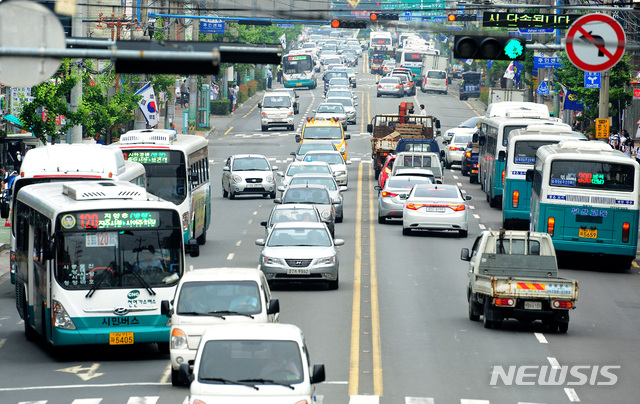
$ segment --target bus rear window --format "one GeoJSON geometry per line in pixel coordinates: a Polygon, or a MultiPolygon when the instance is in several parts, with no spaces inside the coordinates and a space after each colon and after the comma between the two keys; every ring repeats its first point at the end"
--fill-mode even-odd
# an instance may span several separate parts
{"type": "Polygon", "coordinates": [[[632,192],[634,185],[634,166],[627,164],[622,164],[592,161],[554,161],[551,166],[551,172],[549,185],[559,187],[617,191],[632,192]]]}
{"type": "Polygon", "coordinates": [[[517,141],[514,146],[514,151],[513,162],[517,164],[534,164],[535,162],[536,151],[540,146],[552,144],[557,144],[557,141],[517,141]]]}

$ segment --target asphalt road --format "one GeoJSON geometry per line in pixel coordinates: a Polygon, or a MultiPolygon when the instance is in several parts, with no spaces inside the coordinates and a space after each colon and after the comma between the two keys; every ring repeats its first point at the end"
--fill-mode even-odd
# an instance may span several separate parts
{"type": "MultiPolygon", "coordinates": [[[[572,269],[563,269],[560,275],[580,280],[580,297],[567,334],[551,334],[539,323],[525,324],[507,320],[501,330],[489,330],[467,319],[466,286],[466,262],[459,260],[460,248],[470,247],[482,228],[500,228],[501,211],[489,208],[479,187],[460,175],[459,166],[445,172],[446,183],[458,183],[473,199],[468,238],[436,233],[402,236],[400,223],[378,224],[369,138],[365,124],[377,113],[396,113],[400,100],[426,104],[427,111],[441,120],[443,132],[468,118],[483,113],[478,104],[460,101],[451,87],[450,95],[419,94],[401,99],[375,98],[375,76],[363,72],[358,75],[358,123],[349,127],[349,189],[345,195],[345,222],[336,225],[336,236],[347,241],[340,251],[340,289],[332,292],[321,287],[287,287],[274,289],[274,296],[280,299],[281,321],[298,325],[305,333],[312,363],[325,363],[328,381],[317,386],[318,402],[329,403],[485,404],[548,403],[637,403],[640,391],[637,381],[640,368],[637,336],[640,331],[640,281],[637,264],[627,272],[608,272],[606,261],[571,260],[572,269]],[[497,365],[523,372],[525,385],[490,384],[497,365]],[[545,385],[547,371],[558,368],[587,375],[583,379],[571,373],[554,385],[545,385]],[[597,385],[613,380],[602,375],[602,366],[609,366],[616,379],[613,385],[597,385]]],[[[0,394],[1,404],[88,404],[181,403],[189,389],[170,386],[168,356],[159,355],[154,346],[114,347],[92,346],[69,349],[60,357],[52,358],[41,344],[27,342],[15,306],[13,286],[3,274],[0,278],[0,394]]],[[[209,138],[214,219],[199,258],[187,258],[187,264],[197,268],[223,266],[256,267],[260,249],[253,242],[264,234],[260,225],[274,205],[272,200],[255,197],[223,199],[221,188],[222,165],[229,155],[248,152],[263,154],[283,171],[291,160],[289,153],[295,149],[294,132],[277,131],[261,132],[256,98],[242,106],[232,117],[215,119],[216,133],[209,138]]],[[[299,90],[301,106],[295,131],[322,99],[322,90],[299,90]]],[[[0,274],[7,272],[7,254],[0,255],[0,274]]]]}

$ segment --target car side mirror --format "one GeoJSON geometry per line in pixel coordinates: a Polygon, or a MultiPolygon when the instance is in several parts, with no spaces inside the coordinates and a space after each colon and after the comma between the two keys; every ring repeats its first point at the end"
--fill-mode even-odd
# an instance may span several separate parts
{"type": "Polygon", "coordinates": [[[441,128],[441,124],[438,118],[437,120],[436,118],[435,122],[435,126],[438,130],[439,129],[441,128]]]}
{"type": "Polygon", "coordinates": [[[373,126],[372,124],[368,124],[367,127],[367,131],[368,133],[372,133],[373,131],[373,126]]]}
{"type": "Polygon", "coordinates": [[[323,364],[317,364],[313,365],[312,375],[310,381],[311,384],[315,384],[319,383],[324,382],[326,378],[325,373],[325,369],[323,364]]]}
{"type": "Polygon", "coordinates": [[[262,108],[262,104],[260,101],[258,104],[258,108],[262,108]]]}
{"type": "Polygon", "coordinates": [[[267,225],[267,221],[261,221],[260,224],[261,226],[266,227],[267,225]]]}
{"type": "Polygon", "coordinates": [[[295,136],[295,140],[298,144],[301,140],[301,136],[298,134],[296,134],[295,136]]]}
{"type": "Polygon", "coordinates": [[[339,186],[339,191],[342,192],[347,191],[348,189],[348,187],[346,186],[339,186]]]}
{"type": "Polygon", "coordinates": [[[275,198],[274,200],[274,204],[282,204],[282,199],[280,198],[275,198]]]}
{"type": "Polygon", "coordinates": [[[256,239],[255,242],[256,245],[259,246],[264,246],[265,244],[265,239],[256,239]]]}
{"type": "Polygon", "coordinates": [[[341,246],[345,244],[345,243],[344,239],[334,239],[334,245],[337,246],[341,246]]]}
{"type": "Polygon", "coordinates": [[[468,201],[472,200],[473,197],[470,195],[465,195],[465,200],[468,201]]]}
{"type": "Polygon", "coordinates": [[[382,189],[383,188],[378,185],[375,185],[374,188],[374,190],[381,191],[382,189]]]}
{"type": "Polygon", "coordinates": [[[479,136],[477,130],[472,136],[472,141],[473,143],[477,143],[478,141],[479,136]]]}
{"type": "Polygon", "coordinates": [[[230,167],[226,166],[224,166],[223,169],[223,171],[230,172],[230,167]]]}
{"type": "Polygon", "coordinates": [[[345,134],[344,136],[345,140],[350,140],[351,137],[350,134],[345,134]]]}
{"type": "Polygon", "coordinates": [[[276,175],[279,177],[284,177],[284,173],[281,171],[277,171],[276,175]]]}
{"type": "Polygon", "coordinates": [[[525,177],[527,182],[533,182],[534,174],[534,170],[532,169],[530,169],[526,171],[525,177]]]}
{"type": "Polygon", "coordinates": [[[267,313],[268,315],[280,313],[279,301],[278,299],[270,299],[268,306],[267,313]]]}
{"type": "Polygon", "coordinates": [[[408,194],[404,193],[400,193],[402,194],[398,194],[399,199],[407,200],[406,199],[408,198],[408,194]]]}
{"type": "Polygon", "coordinates": [[[354,103],[354,106],[358,106],[358,103],[354,103]]]}
{"type": "Polygon", "coordinates": [[[164,315],[170,318],[172,316],[173,312],[170,307],[170,303],[169,300],[165,300],[161,301],[161,315],[164,315]]]}
{"type": "Polygon", "coordinates": [[[499,151],[498,156],[498,161],[503,162],[505,161],[505,157],[506,155],[505,151],[501,150],[503,151],[499,151]]]}
{"type": "Polygon", "coordinates": [[[462,248],[461,251],[460,259],[464,261],[470,261],[470,256],[469,249],[467,248],[462,248]]]}
{"type": "MultiPolygon", "coordinates": [[[[273,171],[277,171],[278,170],[278,166],[272,166],[271,170],[273,171]]],[[[294,154],[295,156],[295,153],[294,154]]]]}
{"type": "Polygon", "coordinates": [[[285,188],[282,184],[281,186],[278,186],[277,189],[278,191],[283,192],[284,192],[285,188]]]}

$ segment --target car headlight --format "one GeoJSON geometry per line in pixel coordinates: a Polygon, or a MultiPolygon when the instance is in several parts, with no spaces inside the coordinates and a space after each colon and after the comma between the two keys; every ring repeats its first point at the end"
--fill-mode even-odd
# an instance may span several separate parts
{"type": "Polygon", "coordinates": [[[58,328],[69,329],[73,330],[77,328],[61,303],[53,299],[52,309],[53,307],[53,313],[54,327],[58,328]]]}
{"type": "Polygon", "coordinates": [[[275,258],[264,256],[262,260],[263,264],[280,264],[281,262],[279,258],[275,258]]]}
{"type": "Polygon", "coordinates": [[[329,210],[325,210],[321,212],[321,217],[324,219],[330,219],[331,217],[331,211],[329,210]]]}
{"type": "Polygon", "coordinates": [[[342,144],[339,150],[340,153],[343,154],[346,152],[346,145],[344,144],[342,144]]]}
{"type": "Polygon", "coordinates": [[[344,171],[335,171],[334,174],[334,176],[339,176],[346,175],[346,172],[344,171]]]}
{"type": "Polygon", "coordinates": [[[331,256],[318,259],[317,265],[330,265],[335,263],[335,256],[331,256]]]}
{"type": "Polygon", "coordinates": [[[265,182],[270,183],[274,183],[274,179],[273,175],[269,174],[271,175],[266,176],[265,181],[265,182]]]}
{"type": "Polygon", "coordinates": [[[188,349],[188,343],[186,335],[182,330],[176,328],[172,332],[170,343],[170,349],[188,349]]]}
{"type": "Polygon", "coordinates": [[[241,183],[243,180],[241,176],[237,175],[233,175],[232,178],[233,182],[236,183],[241,183]]]}

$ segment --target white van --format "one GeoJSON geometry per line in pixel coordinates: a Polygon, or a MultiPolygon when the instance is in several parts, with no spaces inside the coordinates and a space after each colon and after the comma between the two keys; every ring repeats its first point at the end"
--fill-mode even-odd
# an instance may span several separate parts
{"type": "Polygon", "coordinates": [[[190,384],[190,393],[185,403],[193,404],[200,403],[285,404],[312,404],[316,402],[315,384],[325,381],[325,370],[323,364],[315,364],[312,369],[309,362],[309,355],[302,332],[297,326],[289,324],[232,324],[212,326],[206,330],[198,349],[192,372],[188,364],[180,365],[180,378],[190,384]]]}
{"type": "Polygon", "coordinates": [[[422,92],[432,91],[447,94],[448,90],[448,83],[447,72],[443,70],[428,70],[425,75],[422,85],[422,92]]]}
{"type": "Polygon", "coordinates": [[[244,322],[261,323],[273,323],[279,321],[279,300],[272,299],[268,283],[263,273],[256,268],[223,268],[194,269],[185,273],[178,284],[172,306],[169,301],[161,301],[162,313],[171,318],[170,345],[171,376],[173,385],[180,385],[178,371],[182,363],[192,365],[202,336],[207,328],[216,324],[231,324],[244,322]]]}
{"type": "Polygon", "coordinates": [[[261,127],[262,131],[267,131],[270,127],[275,126],[286,127],[289,131],[294,131],[294,106],[290,96],[289,95],[277,92],[270,92],[264,94],[262,101],[258,103],[258,106],[261,110],[261,127]]]}

